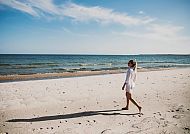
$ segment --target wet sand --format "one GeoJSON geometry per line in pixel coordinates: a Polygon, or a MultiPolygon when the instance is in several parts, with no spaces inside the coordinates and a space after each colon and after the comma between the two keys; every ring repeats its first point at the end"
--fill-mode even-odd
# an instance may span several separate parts
{"type": "MultiPolygon", "coordinates": [[[[0,75],[0,83],[5,82],[22,81],[31,80],[35,80],[50,79],[63,78],[74,77],[87,76],[96,75],[113,74],[117,74],[126,72],[126,70],[104,70],[102,71],[83,71],[71,72],[55,73],[49,73],[39,74],[41,73],[35,74],[28,74],[12,75],[0,75]]],[[[160,68],[156,69],[157,68],[153,69],[148,69],[142,68],[137,70],[140,72],[151,71],[166,70],[170,70],[173,68],[166,68],[158,69],[160,68]]]]}

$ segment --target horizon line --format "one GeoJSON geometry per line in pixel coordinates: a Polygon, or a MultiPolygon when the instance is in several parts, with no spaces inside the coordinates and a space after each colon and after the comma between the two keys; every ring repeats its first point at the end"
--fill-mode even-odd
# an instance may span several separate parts
{"type": "Polygon", "coordinates": [[[109,55],[122,55],[120,56],[124,55],[122,56],[129,55],[190,55],[190,53],[146,53],[142,54],[144,53],[136,54],[101,54],[87,53],[0,53],[0,55],[106,55],[104,56],[109,55]]]}

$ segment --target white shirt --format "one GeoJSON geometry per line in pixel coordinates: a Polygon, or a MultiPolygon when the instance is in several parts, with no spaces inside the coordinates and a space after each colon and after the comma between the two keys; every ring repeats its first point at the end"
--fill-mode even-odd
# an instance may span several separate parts
{"type": "Polygon", "coordinates": [[[129,67],[126,73],[126,78],[125,82],[127,86],[131,88],[131,89],[135,87],[136,76],[136,72],[133,70],[134,69],[129,67]]]}

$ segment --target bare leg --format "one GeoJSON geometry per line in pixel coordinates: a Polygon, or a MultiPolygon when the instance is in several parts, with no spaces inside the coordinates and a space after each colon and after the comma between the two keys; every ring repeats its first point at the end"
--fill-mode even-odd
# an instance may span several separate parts
{"type": "Polygon", "coordinates": [[[126,92],[126,99],[127,103],[126,107],[122,108],[122,110],[128,110],[129,108],[129,103],[130,97],[128,96],[128,92],[126,92]]]}
{"type": "Polygon", "coordinates": [[[127,102],[126,109],[129,109],[129,101],[130,99],[128,95],[128,92],[126,92],[126,96],[127,102]]]}
{"type": "Polygon", "coordinates": [[[127,93],[129,94],[127,95],[129,99],[130,99],[132,103],[138,107],[139,111],[140,114],[141,112],[142,107],[137,104],[135,100],[131,97],[131,93],[127,93]]]}

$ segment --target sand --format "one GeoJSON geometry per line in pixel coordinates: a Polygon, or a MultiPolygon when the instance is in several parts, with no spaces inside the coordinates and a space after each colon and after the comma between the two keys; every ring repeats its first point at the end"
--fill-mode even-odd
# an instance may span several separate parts
{"type": "Polygon", "coordinates": [[[136,87],[133,92],[133,97],[142,107],[142,111],[143,115],[138,114],[138,109],[131,103],[128,111],[123,111],[119,110],[126,105],[125,92],[121,88],[125,78],[125,73],[115,74],[111,74],[91,76],[78,77],[54,79],[12,82],[0,83],[0,133],[19,134],[28,134],[32,133],[37,134],[114,134],[133,134],[137,133],[148,134],[154,133],[169,134],[173,134],[190,133],[190,68],[183,69],[178,69],[159,71],[139,72],[136,87]]]}

